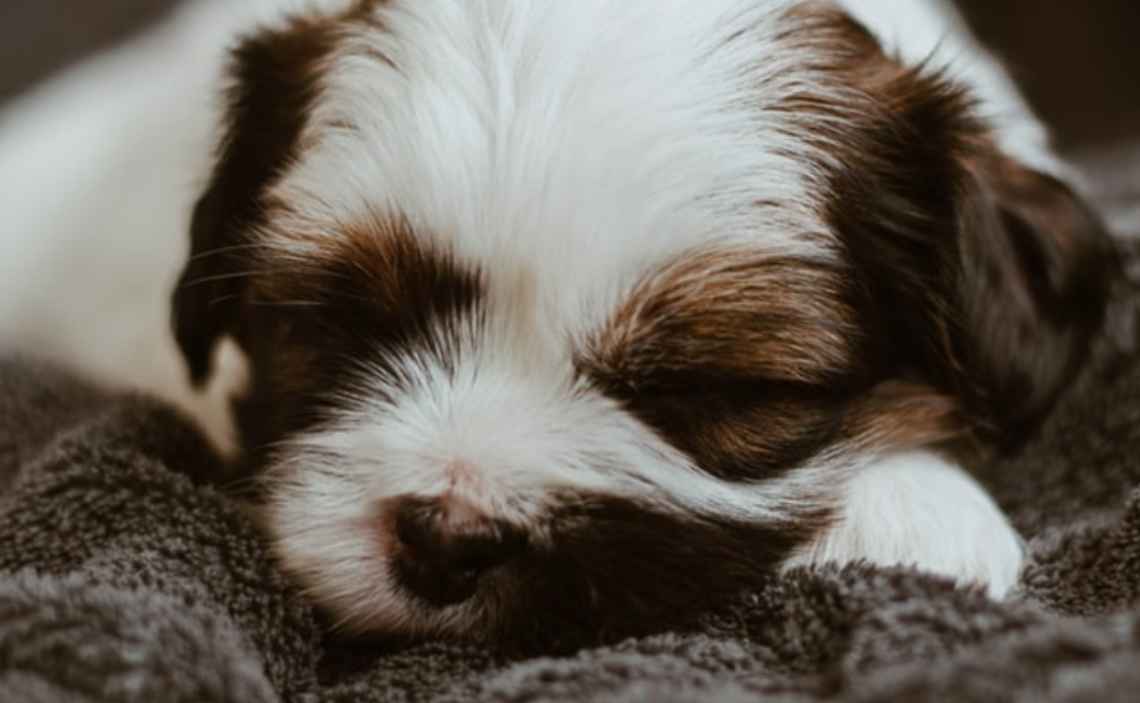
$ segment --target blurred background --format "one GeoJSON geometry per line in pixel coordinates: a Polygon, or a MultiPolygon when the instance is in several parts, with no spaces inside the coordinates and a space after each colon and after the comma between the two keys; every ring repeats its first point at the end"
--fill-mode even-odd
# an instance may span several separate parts
{"type": "MultiPolygon", "coordinates": [[[[1061,147],[1091,146],[1133,135],[1140,125],[1140,4],[1137,0],[960,0],[959,4],[980,38],[1004,59],[1034,105],[1054,128],[1061,147]]],[[[177,4],[177,0],[7,0],[0,3],[0,103],[87,54],[111,44],[159,18],[177,4]]]]}

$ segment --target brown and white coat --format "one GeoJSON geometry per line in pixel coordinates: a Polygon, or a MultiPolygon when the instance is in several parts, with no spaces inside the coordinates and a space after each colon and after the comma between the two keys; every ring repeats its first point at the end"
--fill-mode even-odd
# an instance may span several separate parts
{"type": "Polygon", "coordinates": [[[1018,536],[959,462],[1016,443],[1046,411],[1085,353],[1115,263],[1097,219],[1070,189],[1041,129],[1003,74],[936,2],[748,0],[360,0],[322,3],[245,30],[233,54],[215,167],[193,216],[193,252],[173,299],[177,338],[196,380],[205,380],[217,341],[231,335],[249,356],[252,384],[237,413],[244,448],[264,473],[266,522],[284,567],[347,629],[405,636],[439,635],[521,643],[560,641],[645,629],[663,617],[716,601],[773,568],[834,560],[916,564],[1003,593],[1013,586],[1022,557],[1018,536]]]}

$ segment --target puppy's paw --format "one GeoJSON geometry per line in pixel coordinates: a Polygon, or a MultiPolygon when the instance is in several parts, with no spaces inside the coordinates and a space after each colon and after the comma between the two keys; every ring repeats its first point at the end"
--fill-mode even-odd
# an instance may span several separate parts
{"type": "Polygon", "coordinates": [[[843,502],[839,522],[787,563],[787,567],[835,562],[846,563],[862,560],[882,566],[903,565],[955,578],[959,583],[983,585],[994,599],[1003,597],[1016,585],[1024,557],[1023,541],[985,490],[960,468],[929,452],[916,452],[893,456],[864,468],[851,478],[843,502]]]}

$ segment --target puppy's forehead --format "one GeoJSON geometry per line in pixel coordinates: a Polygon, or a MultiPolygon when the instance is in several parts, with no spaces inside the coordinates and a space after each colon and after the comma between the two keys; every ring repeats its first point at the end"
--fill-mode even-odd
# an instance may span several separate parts
{"type": "Polygon", "coordinates": [[[537,317],[582,331],[596,328],[638,281],[690,251],[747,250],[753,254],[827,261],[834,256],[813,185],[811,145],[783,100],[806,90],[824,91],[804,69],[809,49],[795,43],[793,3],[774,0],[664,0],[654,3],[459,0],[380,3],[345,24],[317,79],[318,97],[308,117],[295,162],[270,194],[274,201],[288,204],[288,215],[271,222],[269,240],[298,252],[321,247],[324,240],[378,219],[404,217],[423,244],[485,272],[491,296],[517,294],[519,285],[541,306],[537,317]]]}

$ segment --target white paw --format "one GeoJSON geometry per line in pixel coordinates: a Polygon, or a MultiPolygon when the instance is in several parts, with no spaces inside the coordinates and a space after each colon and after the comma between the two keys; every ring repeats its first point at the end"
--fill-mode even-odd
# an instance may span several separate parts
{"type": "Polygon", "coordinates": [[[833,562],[846,563],[862,560],[882,566],[903,565],[955,578],[959,583],[983,585],[992,597],[1002,598],[1016,585],[1024,557],[1023,542],[999,508],[979,484],[958,467],[928,451],[894,455],[860,470],[850,479],[839,522],[785,565],[789,567],[833,562]]]}

